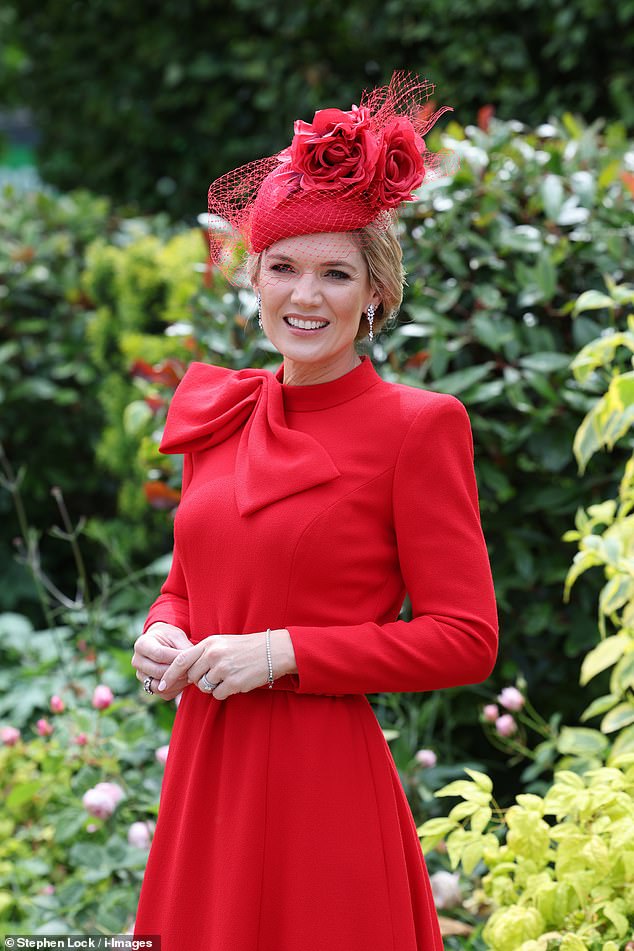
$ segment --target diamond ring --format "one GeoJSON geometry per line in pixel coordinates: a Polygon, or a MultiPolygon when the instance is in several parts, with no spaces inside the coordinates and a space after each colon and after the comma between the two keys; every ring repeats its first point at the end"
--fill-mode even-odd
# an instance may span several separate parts
{"type": "Polygon", "coordinates": [[[206,674],[203,675],[198,682],[198,687],[204,692],[211,693],[220,683],[211,683],[207,678],[206,674]]]}
{"type": "Polygon", "coordinates": [[[154,678],[147,676],[143,682],[143,688],[147,694],[155,694],[151,687],[153,679],[154,678]]]}

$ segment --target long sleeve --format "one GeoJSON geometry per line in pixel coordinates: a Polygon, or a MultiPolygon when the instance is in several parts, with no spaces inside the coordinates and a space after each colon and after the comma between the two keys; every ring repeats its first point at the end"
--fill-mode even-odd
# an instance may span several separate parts
{"type": "Polygon", "coordinates": [[[480,682],[491,673],[497,650],[497,614],[487,551],[481,528],[473,463],[473,446],[469,421],[465,408],[453,397],[440,397],[425,404],[412,423],[402,443],[394,471],[393,488],[393,517],[401,574],[412,604],[412,620],[323,627],[289,625],[298,672],[294,677],[297,692],[327,694],[421,691],[480,682]]]}
{"type": "MultiPolygon", "coordinates": [[[[180,628],[189,636],[191,631],[190,624],[190,614],[188,594],[185,576],[183,571],[179,546],[175,539],[172,563],[168,575],[160,590],[160,594],[151,606],[143,628],[144,633],[150,625],[158,621],[166,622],[180,628]]],[[[190,454],[185,454],[183,463],[182,498],[191,479],[192,462],[190,454]]]]}

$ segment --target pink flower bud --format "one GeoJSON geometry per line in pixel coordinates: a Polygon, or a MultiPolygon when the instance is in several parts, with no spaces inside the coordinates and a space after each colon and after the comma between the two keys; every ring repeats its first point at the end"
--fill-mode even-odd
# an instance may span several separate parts
{"type": "Polygon", "coordinates": [[[82,803],[87,812],[96,818],[105,819],[109,818],[115,810],[116,805],[112,798],[106,793],[93,788],[88,790],[82,797],[82,803]]]}
{"type": "Polygon", "coordinates": [[[40,736],[48,736],[52,734],[54,729],[52,725],[49,721],[44,718],[40,718],[36,723],[36,727],[37,731],[40,736]]]}
{"type": "Polygon", "coordinates": [[[462,895],[459,883],[459,877],[458,873],[453,873],[443,870],[438,870],[430,876],[430,882],[435,905],[438,910],[450,909],[458,906],[462,904],[462,895]]]}
{"type": "Polygon", "coordinates": [[[149,849],[152,834],[154,828],[153,823],[140,821],[132,823],[128,831],[127,837],[129,844],[138,848],[149,849]]]}
{"type": "Polygon", "coordinates": [[[50,700],[50,708],[51,712],[56,713],[60,713],[64,711],[65,707],[64,701],[57,695],[53,695],[50,700]]]}
{"type": "Polygon", "coordinates": [[[12,726],[5,726],[0,729],[0,740],[4,746],[14,746],[19,740],[21,735],[20,730],[12,726]]]}
{"type": "Polygon", "coordinates": [[[89,823],[86,827],[86,831],[89,833],[93,833],[97,831],[98,827],[97,825],[93,823],[89,823]]]}
{"type": "Polygon", "coordinates": [[[509,737],[517,731],[517,725],[513,717],[509,714],[504,714],[497,719],[495,727],[498,734],[503,737],[509,737]]]}
{"type": "Polygon", "coordinates": [[[158,748],[155,753],[155,757],[157,761],[163,765],[166,763],[168,755],[169,747],[167,744],[158,748]]]}
{"type": "Polygon", "coordinates": [[[88,740],[88,735],[82,732],[78,734],[73,738],[73,743],[79,746],[83,746],[87,744],[88,740]]]}
{"type": "Polygon", "coordinates": [[[92,706],[96,709],[107,709],[112,704],[114,697],[113,693],[110,687],[101,683],[95,688],[92,699],[92,706]]]}
{"type": "Polygon", "coordinates": [[[487,704],[483,709],[483,717],[486,722],[493,723],[499,718],[499,707],[495,704],[487,704]]]}
{"type": "Polygon", "coordinates": [[[108,782],[100,782],[94,788],[99,791],[103,792],[111,798],[116,806],[125,796],[123,789],[116,783],[108,782]]]}
{"type": "Polygon", "coordinates": [[[437,755],[431,749],[421,749],[416,752],[415,759],[418,764],[425,768],[431,768],[437,765],[437,755]]]}
{"type": "Polygon", "coordinates": [[[47,895],[51,895],[55,893],[55,887],[51,884],[45,884],[40,890],[41,894],[47,895]]]}
{"type": "Polygon", "coordinates": [[[525,698],[517,688],[510,686],[503,689],[497,698],[500,704],[507,710],[514,712],[521,710],[525,702],[525,698]]]}

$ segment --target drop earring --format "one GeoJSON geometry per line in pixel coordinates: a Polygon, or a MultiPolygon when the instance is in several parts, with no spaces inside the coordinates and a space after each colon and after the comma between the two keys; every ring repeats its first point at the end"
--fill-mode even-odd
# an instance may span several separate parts
{"type": "Polygon", "coordinates": [[[375,313],[375,308],[372,303],[367,306],[367,318],[369,326],[369,332],[368,336],[370,341],[373,341],[374,337],[373,330],[373,325],[375,313]]]}
{"type": "Polygon", "coordinates": [[[259,329],[263,329],[262,316],[262,304],[261,295],[259,291],[257,293],[257,299],[258,321],[259,329]]]}

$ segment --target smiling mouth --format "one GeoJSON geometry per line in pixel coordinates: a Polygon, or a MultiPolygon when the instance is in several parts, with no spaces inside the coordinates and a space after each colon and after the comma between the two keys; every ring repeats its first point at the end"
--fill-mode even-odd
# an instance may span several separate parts
{"type": "Polygon", "coordinates": [[[329,325],[329,321],[325,320],[319,320],[303,319],[293,316],[287,316],[283,319],[289,326],[300,330],[313,331],[325,328],[329,325]]]}

